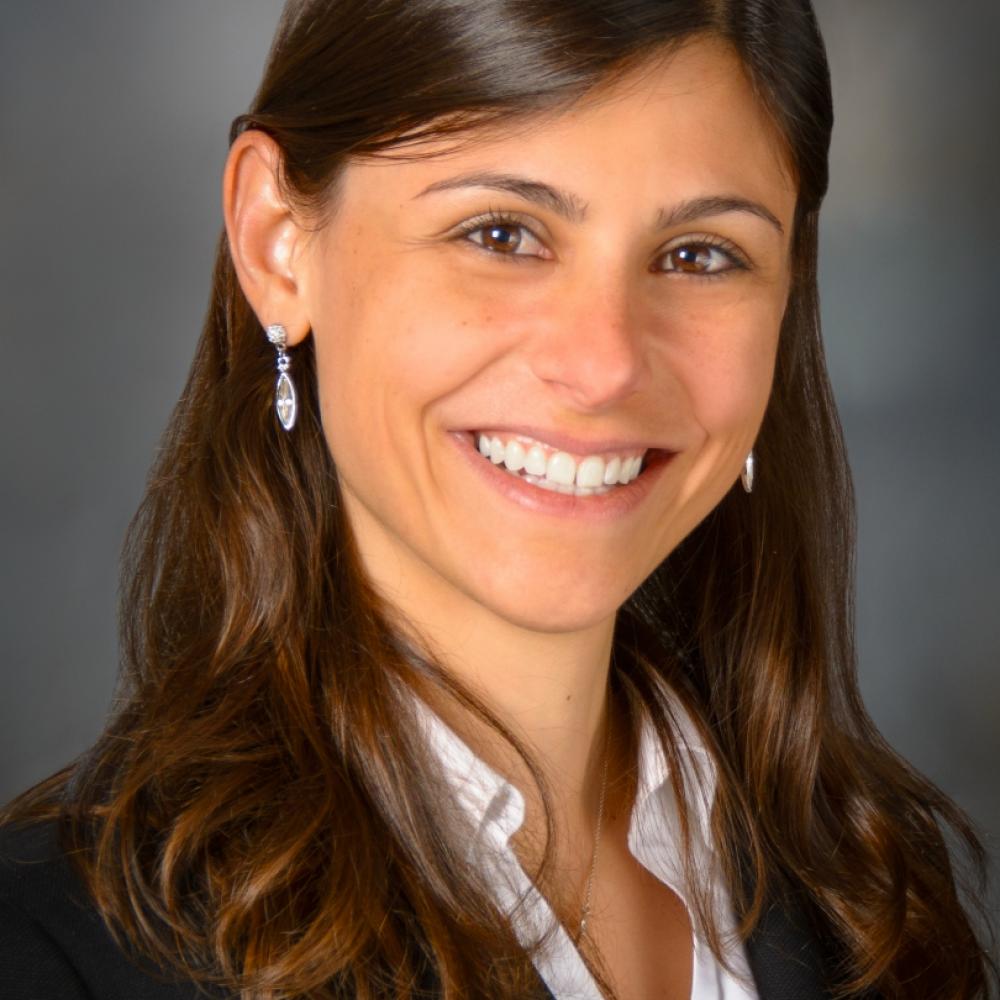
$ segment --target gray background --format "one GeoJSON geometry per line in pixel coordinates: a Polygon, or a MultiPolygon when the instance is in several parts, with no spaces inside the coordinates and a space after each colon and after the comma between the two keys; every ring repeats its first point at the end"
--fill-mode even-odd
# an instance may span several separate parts
{"type": "MultiPolygon", "coordinates": [[[[2,441],[2,696],[0,700],[0,801],[55,769],[92,742],[108,709],[117,663],[115,617],[118,551],[170,408],[180,392],[206,305],[213,247],[221,225],[219,191],[228,124],[250,101],[281,4],[272,0],[3,0],[0,36],[0,327],[3,339],[2,441]]],[[[829,363],[846,430],[859,498],[858,617],[862,687],[871,712],[890,742],[970,812],[996,853],[1000,826],[1000,536],[998,532],[1000,335],[996,320],[1000,90],[1000,2],[979,0],[947,5],[927,0],[821,0],[817,5],[831,57],[837,113],[830,192],[824,222],[820,277],[829,363]]]]}

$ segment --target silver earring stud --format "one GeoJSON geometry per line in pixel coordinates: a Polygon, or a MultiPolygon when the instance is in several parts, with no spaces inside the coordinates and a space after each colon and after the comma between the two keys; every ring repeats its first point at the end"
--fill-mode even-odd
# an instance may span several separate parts
{"type": "Polygon", "coordinates": [[[286,351],[287,337],[285,328],[278,323],[267,327],[266,331],[268,339],[277,349],[277,369],[279,373],[276,384],[275,397],[275,407],[278,418],[285,431],[290,431],[295,423],[297,412],[297,398],[295,388],[289,375],[290,359],[286,351]]]}
{"type": "Polygon", "coordinates": [[[741,479],[744,491],[751,494],[753,486],[755,471],[755,457],[752,448],[745,461],[744,466],[741,472],[741,479]]]}

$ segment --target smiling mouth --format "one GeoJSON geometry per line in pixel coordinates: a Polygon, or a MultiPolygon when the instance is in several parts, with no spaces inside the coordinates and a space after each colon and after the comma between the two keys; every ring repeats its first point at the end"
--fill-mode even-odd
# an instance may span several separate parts
{"type": "Polygon", "coordinates": [[[517,435],[502,436],[473,431],[470,435],[475,446],[481,456],[510,474],[542,489],[577,496],[603,495],[632,483],[659,456],[668,456],[673,453],[651,449],[583,455],[576,455],[549,447],[537,441],[517,435]]]}

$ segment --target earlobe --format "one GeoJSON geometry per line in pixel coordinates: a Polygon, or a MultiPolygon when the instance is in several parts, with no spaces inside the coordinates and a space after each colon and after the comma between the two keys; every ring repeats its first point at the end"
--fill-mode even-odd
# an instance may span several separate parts
{"type": "Polygon", "coordinates": [[[308,312],[302,293],[299,251],[306,235],[282,193],[278,181],[281,152],[274,139],[259,130],[248,130],[237,137],[230,150],[223,175],[223,208],[228,241],[239,283],[263,328],[278,322],[286,329],[288,346],[293,346],[305,338],[310,328],[308,312]]]}

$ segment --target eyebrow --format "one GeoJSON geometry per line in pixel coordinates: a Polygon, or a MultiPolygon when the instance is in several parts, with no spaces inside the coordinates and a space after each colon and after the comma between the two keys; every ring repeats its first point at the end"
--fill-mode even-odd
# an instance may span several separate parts
{"type": "Polygon", "coordinates": [[[784,227],[778,218],[761,203],[738,196],[709,196],[691,199],[678,204],[668,211],[661,208],[657,216],[656,224],[657,228],[667,228],[692,222],[698,219],[734,212],[743,212],[756,216],[773,226],[780,234],[784,235],[784,227]]]}
{"type": "Polygon", "coordinates": [[[469,187],[483,188],[511,193],[541,205],[571,222],[580,223],[586,218],[587,204],[572,193],[562,191],[544,182],[536,181],[517,175],[493,172],[473,172],[437,181],[420,192],[415,199],[434,192],[469,187]]]}
{"type": "MultiPolygon", "coordinates": [[[[464,174],[434,182],[419,193],[414,199],[436,192],[471,187],[500,191],[513,194],[544,207],[570,222],[579,223],[585,220],[588,207],[587,203],[572,193],[558,189],[546,183],[517,175],[486,171],[464,174]]],[[[686,200],[669,208],[660,208],[655,217],[654,228],[660,229],[688,223],[704,218],[734,212],[748,213],[762,219],[784,235],[784,228],[779,219],[764,204],[739,196],[721,195],[699,197],[686,200]]]]}

